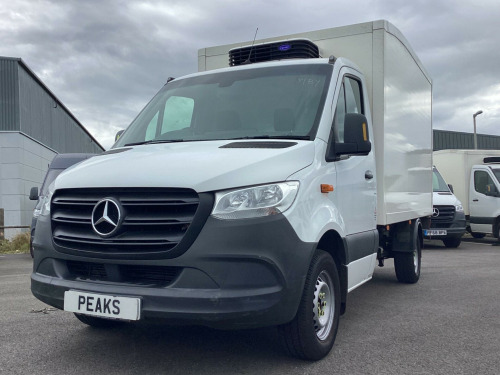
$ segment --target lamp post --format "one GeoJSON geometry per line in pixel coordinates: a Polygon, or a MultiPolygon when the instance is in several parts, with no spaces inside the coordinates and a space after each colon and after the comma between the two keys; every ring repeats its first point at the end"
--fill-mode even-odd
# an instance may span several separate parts
{"type": "Polygon", "coordinates": [[[476,125],[476,117],[484,112],[481,110],[480,110],[473,114],[474,132],[474,149],[477,150],[477,142],[476,125]]]}

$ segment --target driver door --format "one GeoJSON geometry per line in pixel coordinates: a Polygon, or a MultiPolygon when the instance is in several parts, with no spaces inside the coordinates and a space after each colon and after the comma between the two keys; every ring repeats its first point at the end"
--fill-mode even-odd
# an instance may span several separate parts
{"type": "Polygon", "coordinates": [[[471,231],[481,233],[492,233],[492,227],[496,214],[496,210],[499,200],[498,193],[499,193],[493,177],[488,169],[477,169],[473,171],[473,177],[470,183],[470,196],[469,200],[470,204],[470,223],[471,231]]]}

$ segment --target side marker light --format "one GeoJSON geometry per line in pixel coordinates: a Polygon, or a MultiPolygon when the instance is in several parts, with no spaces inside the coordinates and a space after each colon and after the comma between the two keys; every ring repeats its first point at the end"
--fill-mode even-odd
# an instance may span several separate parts
{"type": "Polygon", "coordinates": [[[325,184],[321,184],[321,193],[326,193],[333,192],[334,190],[334,189],[333,185],[325,184]]]}

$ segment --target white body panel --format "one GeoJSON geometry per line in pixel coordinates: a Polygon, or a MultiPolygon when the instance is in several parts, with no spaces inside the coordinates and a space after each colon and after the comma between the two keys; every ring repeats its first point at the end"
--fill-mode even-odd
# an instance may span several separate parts
{"type": "Polygon", "coordinates": [[[442,150],[434,152],[433,157],[434,163],[446,181],[453,186],[455,195],[463,204],[465,214],[470,216],[470,203],[469,201],[472,166],[482,164],[485,157],[494,156],[500,157],[500,150],[442,150]]]}
{"type": "MultiPolygon", "coordinates": [[[[365,77],[373,122],[377,177],[377,225],[386,225],[432,214],[432,83],[424,68],[401,33],[392,25],[385,20],[361,24],[259,40],[255,44],[298,38],[308,39],[318,45],[321,56],[326,57],[331,55],[345,57],[356,63],[365,77]]],[[[228,51],[234,48],[252,45],[250,41],[242,43],[200,49],[198,54],[199,72],[228,66],[228,51]]],[[[318,136],[326,141],[329,128],[320,128],[318,136]]]]}
{"type": "MultiPolygon", "coordinates": [[[[356,157],[352,157],[335,162],[337,174],[337,181],[335,185],[335,194],[330,194],[329,196],[339,209],[343,216],[346,228],[348,234],[370,231],[376,227],[376,205],[377,201],[376,197],[377,193],[376,184],[377,180],[376,175],[376,169],[374,153],[372,153],[367,156],[356,157]],[[375,178],[369,179],[364,178],[366,173],[371,173],[375,178]]],[[[337,87],[339,87],[345,75],[360,75],[360,72],[347,68],[343,68],[338,78],[337,87]]],[[[366,109],[367,118],[370,118],[370,114],[369,109],[366,109]]],[[[370,127],[370,133],[373,137],[373,131],[370,127]]]]}
{"type": "Polygon", "coordinates": [[[348,266],[348,292],[350,292],[368,281],[372,278],[376,262],[376,253],[371,255],[363,258],[350,263],[348,266]]]}
{"type": "Polygon", "coordinates": [[[184,187],[193,189],[198,192],[214,191],[265,183],[284,181],[293,173],[311,164],[314,159],[314,146],[313,142],[298,141],[298,145],[290,148],[276,149],[243,149],[219,148],[232,141],[218,141],[192,142],[137,146],[124,152],[100,155],[62,173],[56,180],[56,189],[78,186],[83,187],[184,187]],[[109,179],[109,171],[113,171],[113,178],[109,179]]]}
{"type": "Polygon", "coordinates": [[[451,193],[446,193],[444,194],[436,192],[434,192],[433,195],[433,204],[436,205],[443,205],[455,206],[460,205],[462,204],[460,200],[458,200],[454,194],[450,192],[451,193]]]}

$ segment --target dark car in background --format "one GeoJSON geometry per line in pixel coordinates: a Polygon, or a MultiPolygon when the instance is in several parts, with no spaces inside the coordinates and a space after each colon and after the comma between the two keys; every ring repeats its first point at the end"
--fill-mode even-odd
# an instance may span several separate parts
{"type": "Polygon", "coordinates": [[[32,200],[37,200],[37,204],[34,210],[32,220],[31,228],[30,232],[31,236],[30,243],[30,253],[32,257],[34,257],[33,238],[34,237],[37,219],[40,214],[43,202],[43,198],[47,193],[48,188],[61,172],[70,167],[82,161],[97,155],[92,153],[68,153],[66,154],[57,154],[50,164],[41,187],[40,190],[36,186],[31,188],[29,199],[32,200]]]}

